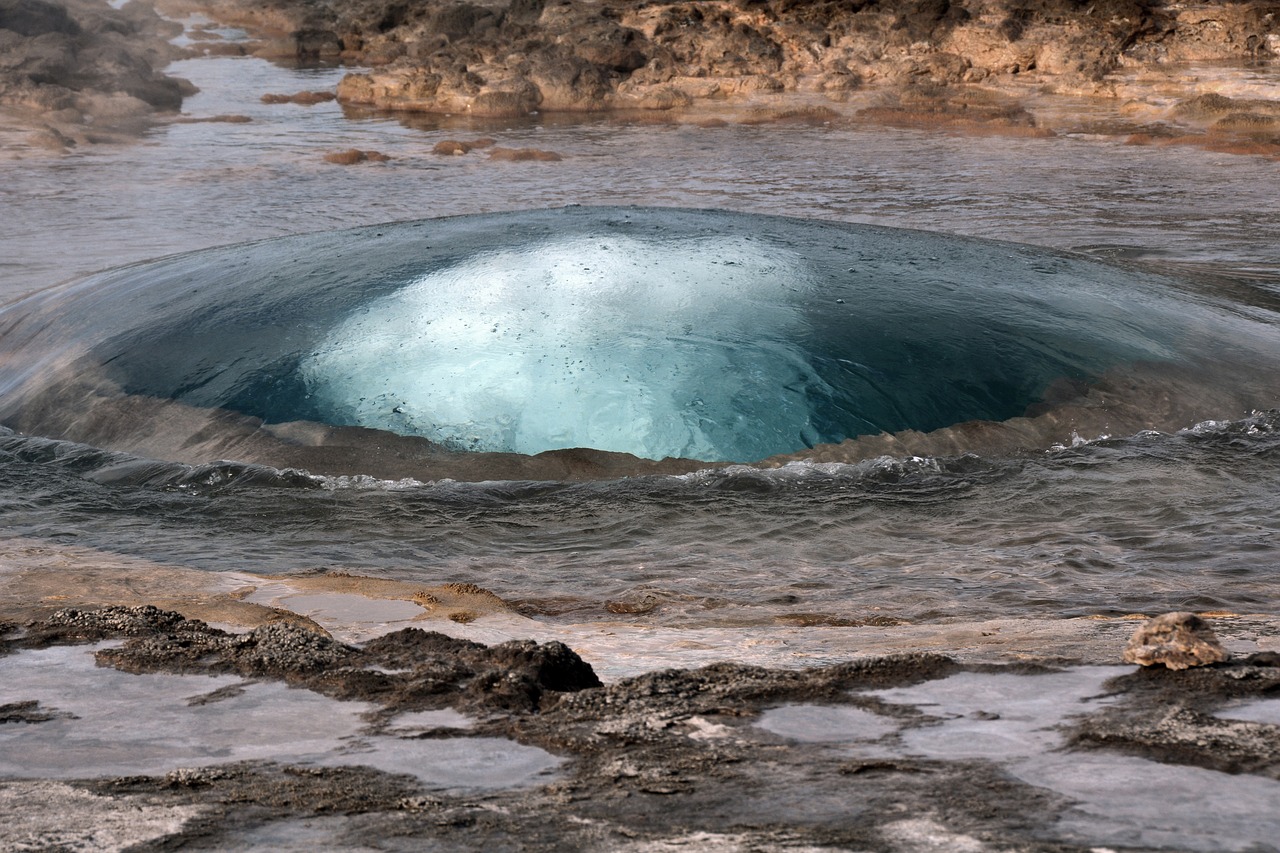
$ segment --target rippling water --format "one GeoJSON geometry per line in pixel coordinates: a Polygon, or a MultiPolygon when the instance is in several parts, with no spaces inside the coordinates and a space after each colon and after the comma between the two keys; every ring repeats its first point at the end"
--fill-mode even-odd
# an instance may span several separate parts
{"type": "MultiPolygon", "coordinates": [[[[1015,451],[985,446],[980,437],[927,454],[902,453],[832,462],[821,457],[772,469],[739,467],[578,483],[516,479],[468,484],[353,475],[312,476],[247,465],[162,464],[45,436],[0,435],[0,506],[7,536],[73,544],[200,568],[285,572],[315,568],[357,570],[430,582],[475,581],[542,618],[580,621],[605,618],[674,625],[805,624],[877,617],[917,620],[1002,614],[1062,615],[1190,608],[1275,611],[1280,500],[1280,417],[1272,413],[1280,386],[1249,385],[1248,401],[1202,402],[1152,431],[1100,428],[1015,451]]],[[[202,59],[178,65],[205,90],[187,103],[191,114],[241,113],[255,120],[246,124],[184,124],[158,130],[138,146],[3,163],[0,199],[7,216],[0,293],[12,298],[100,268],[213,245],[393,220],[583,203],[675,205],[880,224],[989,237],[1141,261],[1162,276],[1195,269],[1198,293],[1259,328],[1274,328],[1280,216],[1275,162],[1188,149],[1127,147],[1075,133],[1048,140],[974,138],[880,128],[627,125],[600,121],[522,126],[406,125],[386,117],[344,118],[338,106],[262,106],[259,93],[329,87],[341,71],[281,69],[256,60],[202,59]],[[435,141],[484,133],[511,147],[533,146],[561,153],[561,163],[495,163],[476,155],[440,159],[428,153],[435,141]],[[346,168],[323,163],[323,153],[349,147],[381,150],[393,161],[346,168]]],[[[1252,342],[1262,366],[1280,356],[1264,333],[1252,342]]],[[[1168,397],[1215,384],[1174,378],[1168,397]]]]}

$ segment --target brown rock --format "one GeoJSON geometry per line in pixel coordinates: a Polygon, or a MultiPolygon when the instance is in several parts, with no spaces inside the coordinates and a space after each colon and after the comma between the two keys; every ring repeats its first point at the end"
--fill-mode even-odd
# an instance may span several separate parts
{"type": "Polygon", "coordinates": [[[344,151],[327,153],[324,157],[324,161],[339,165],[352,165],[364,162],[384,162],[391,159],[388,155],[372,150],[366,151],[352,148],[344,151]]]}
{"type": "Polygon", "coordinates": [[[472,150],[472,146],[465,142],[454,140],[445,140],[436,143],[432,150],[433,154],[446,156],[457,155],[464,155],[468,153],[472,150]]]}
{"type": "Polygon", "coordinates": [[[261,96],[260,101],[265,104],[281,104],[290,103],[307,106],[334,100],[336,96],[334,92],[320,91],[305,91],[292,94],[268,93],[261,96]]]}
{"type": "Polygon", "coordinates": [[[252,118],[248,116],[237,114],[219,114],[212,116],[202,117],[182,116],[173,120],[175,124],[220,123],[242,124],[252,122],[252,118]]]}
{"type": "Polygon", "coordinates": [[[540,95],[537,89],[530,84],[511,91],[485,91],[475,96],[470,105],[471,114],[478,117],[504,118],[524,116],[534,112],[538,107],[540,95]]]}
{"type": "Polygon", "coordinates": [[[181,25],[160,19],[153,9],[135,3],[119,10],[90,0],[64,0],[54,3],[43,0],[0,0],[0,108],[17,112],[41,125],[51,121],[60,125],[62,132],[92,140],[108,138],[119,131],[128,134],[142,131],[153,122],[155,112],[176,112],[194,86],[159,71],[170,61],[185,55],[185,50],[169,43],[169,39],[181,32],[181,25]],[[69,125],[93,125],[93,133],[69,125]]]}
{"type": "Polygon", "coordinates": [[[532,112],[685,108],[693,101],[734,99],[745,101],[773,92],[811,92],[842,101],[864,86],[958,85],[979,82],[996,87],[1020,77],[1063,93],[1114,95],[1110,74],[1120,68],[1183,61],[1267,60],[1280,51],[1280,18],[1273,2],[1179,3],[1168,0],[909,0],[900,3],[829,0],[723,0],[719,2],[602,0],[589,3],[541,0],[306,0],[281,0],[267,4],[238,0],[219,0],[217,17],[253,30],[269,42],[257,52],[307,60],[340,57],[375,69],[350,76],[338,90],[339,101],[393,110],[506,117],[532,112]]]}
{"type": "Polygon", "coordinates": [[[1207,623],[1192,612],[1172,612],[1150,619],[1135,632],[1124,652],[1124,661],[1145,666],[1164,665],[1167,669],[1180,670],[1225,661],[1229,656],[1207,623]]]}
{"type": "Polygon", "coordinates": [[[557,162],[562,160],[561,156],[555,152],[530,148],[513,149],[499,147],[495,147],[490,150],[489,159],[493,160],[514,162],[529,161],[557,162]]]}

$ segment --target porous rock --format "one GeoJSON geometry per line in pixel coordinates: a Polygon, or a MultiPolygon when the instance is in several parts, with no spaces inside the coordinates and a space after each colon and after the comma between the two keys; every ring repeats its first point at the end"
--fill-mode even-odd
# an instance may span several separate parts
{"type": "MultiPolygon", "coordinates": [[[[267,19],[277,28],[324,36],[324,49],[369,68],[345,79],[337,94],[343,102],[386,109],[501,117],[539,110],[674,109],[703,99],[750,98],[769,92],[827,93],[836,101],[865,84],[948,86],[1029,78],[1061,91],[1105,95],[1112,91],[1106,78],[1119,68],[1179,61],[1240,61],[1272,58],[1280,41],[1280,19],[1271,3],[1185,4],[1164,0],[914,0],[902,3],[775,0],[545,2],[541,0],[484,3],[429,0],[408,4],[394,0],[276,0],[267,19]]],[[[217,0],[216,15],[247,26],[264,23],[261,2],[217,0]]],[[[310,57],[300,41],[284,48],[310,57]]]]}
{"type": "Polygon", "coordinates": [[[58,4],[39,0],[0,0],[0,107],[11,117],[45,123],[54,119],[59,131],[90,141],[108,137],[109,132],[131,132],[146,126],[156,112],[174,112],[194,89],[188,82],[164,75],[160,69],[183,53],[168,40],[181,31],[180,25],[161,19],[149,5],[133,2],[118,9],[92,0],[61,0],[58,4]]]}
{"type": "Polygon", "coordinates": [[[1124,652],[1124,661],[1150,667],[1162,665],[1169,669],[1180,670],[1225,661],[1229,656],[1209,626],[1201,617],[1189,612],[1172,612],[1150,619],[1135,632],[1124,652]]]}

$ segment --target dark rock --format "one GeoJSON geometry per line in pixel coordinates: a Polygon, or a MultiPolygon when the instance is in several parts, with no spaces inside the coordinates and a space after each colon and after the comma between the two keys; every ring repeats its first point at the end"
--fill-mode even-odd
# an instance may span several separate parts
{"type": "Polygon", "coordinates": [[[470,3],[463,2],[447,5],[430,15],[426,27],[427,31],[444,36],[452,40],[476,36],[486,30],[496,27],[499,18],[492,10],[470,3]]]}
{"type": "Polygon", "coordinates": [[[41,709],[39,701],[29,700],[11,703],[0,704],[0,724],[13,723],[38,723],[50,721],[56,719],[75,718],[73,714],[41,709]]]}
{"type": "Polygon", "coordinates": [[[202,623],[192,623],[179,614],[148,605],[134,607],[112,606],[89,610],[70,608],[57,611],[44,620],[30,625],[23,642],[23,646],[35,648],[70,642],[80,642],[151,636],[159,632],[171,631],[183,626],[202,623]]]}
{"type": "Polygon", "coordinates": [[[5,29],[26,37],[32,37],[52,33],[71,35],[78,35],[82,29],[68,14],[64,7],[39,0],[0,0],[0,29],[5,29]]]}
{"type": "Polygon", "coordinates": [[[336,33],[328,30],[318,29],[302,29],[292,33],[292,38],[295,45],[297,59],[302,62],[310,62],[336,59],[341,55],[343,47],[341,40],[336,33]]]}
{"type": "Polygon", "coordinates": [[[268,624],[244,634],[231,634],[212,628],[201,622],[179,618],[176,623],[149,636],[136,636],[121,647],[97,652],[98,663],[135,673],[170,671],[183,672],[235,673],[249,677],[266,676],[298,680],[335,668],[349,665],[357,659],[356,649],[309,630],[284,622],[268,624]]]}

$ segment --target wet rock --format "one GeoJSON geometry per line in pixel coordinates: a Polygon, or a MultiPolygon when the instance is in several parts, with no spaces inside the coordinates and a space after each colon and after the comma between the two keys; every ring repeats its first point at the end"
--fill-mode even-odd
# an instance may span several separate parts
{"type": "Polygon", "coordinates": [[[229,634],[195,620],[186,620],[179,617],[177,622],[150,636],[136,637],[120,648],[106,649],[97,653],[99,663],[134,673],[157,672],[189,672],[234,673],[250,677],[267,676],[297,680],[328,670],[352,664],[358,657],[355,649],[309,630],[284,622],[265,625],[244,634],[229,634]]]}
{"type": "Polygon", "coordinates": [[[397,110],[509,117],[539,110],[673,109],[701,100],[751,99],[767,93],[802,92],[846,101],[850,92],[871,85],[997,86],[1029,76],[1057,91],[1109,95],[1108,75],[1123,67],[1179,61],[1217,61],[1268,58],[1280,47],[1280,17],[1256,3],[1189,7],[1166,0],[1104,0],[1094,3],[1042,0],[918,0],[905,3],[847,3],[836,0],[733,0],[729,2],[631,2],[624,0],[578,3],[519,0],[503,3],[426,0],[409,5],[397,0],[280,0],[265,7],[247,0],[216,0],[208,11],[231,23],[274,31],[279,54],[309,59],[342,57],[374,68],[348,77],[337,92],[343,102],[397,110]]]}
{"type": "Polygon", "coordinates": [[[555,152],[531,148],[512,149],[499,147],[493,147],[489,153],[489,159],[498,161],[515,162],[537,161],[544,162],[557,162],[562,160],[561,156],[555,152]]]}
{"type": "Polygon", "coordinates": [[[42,709],[38,700],[28,700],[11,703],[0,704],[0,724],[21,723],[39,723],[58,719],[73,718],[74,715],[64,712],[42,709]]]}
{"type": "Polygon", "coordinates": [[[268,93],[261,96],[260,101],[265,104],[282,104],[289,103],[308,106],[331,101],[337,98],[335,92],[321,91],[305,91],[292,94],[268,93]]]}
{"type": "Polygon", "coordinates": [[[1167,761],[1191,764],[1230,773],[1251,773],[1280,779],[1280,727],[1263,723],[1223,719],[1181,706],[1155,709],[1145,714],[1104,716],[1080,727],[1074,740],[1075,745],[1117,748],[1167,761]]]}
{"type": "Polygon", "coordinates": [[[392,159],[387,155],[373,150],[348,149],[343,151],[326,153],[323,158],[325,162],[338,165],[353,165],[366,162],[384,162],[392,159]]]}
{"type": "Polygon", "coordinates": [[[161,19],[150,7],[132,3],[118,9],[88,0],[68,0],[57,4],[38,0],[0,0],[0,107],[22,117],[53,125],[53,130],[83,142],[143,129],[156,112],[176,111],[192,87],[159,71],[183,53],[167,40],[181,32],[181,26],[161,19]]]}
{"type": "Polygon", "coordinates": [[[126,638],[125,645],[96,652],[98,663],[136,674],[159,672],[225,674],[282,679],[341,699],[362,699],[401,709],[457,707],[485,712],[496,710],[532,712],[550,695],[600,687],[600,681],[590,666],[560,642],[511,641],[490,647],[418,629],[405,629],[377,638],[362,648],[346,645],[316,631],[283,620],[236,635],[158,608],[146,606],[59,611],[46,619],[31,623],[20,641],[21,647],[40,648],[57,643],[126,638]]]}
{"type": "Polygon", "coordinates": [[[95,609],[69,608],[57,611],[46,619],[29,626],[24,641],[25,646],[35,648],[67,642],[84,642],[136,637],[151,636],[159,632],[170,631],[189,623],[181,615],[149,605],[131,607],[112,606],[95,609]]]}
{"type": "Polygon", "coordinates": [[[1280,689],[1280,656],[1264,652],[1217,666],[1172,670],[1161,667],[1142,668],[1108,682],[1107,688],[1119,701],[1102,711],[1077,720],[1068,731],[1072,747],[1118,750],[1156,761],[1193,765],[1230,773],[1253,773],[1280,779],[1280,726],[1229,719],[1225,709],[1241,701],[1275,696],[1280,689]]]}
{"type": "Polygon", "coordinates": [[[467,143],[455,140],[444,140],[437,143],[433,146],[432,153],[440,156],[464,155],[468,153],[472,150],[472,146],[467,143]]]}
{"type": "Polygon", "coordinates": [[[280,813],[322,814],[395,808],[401,800],[420,793],[407,777],[390,775],[366,767],[336,767],[332,768],[285,766],[244,763],[213,767],[180,769],[161,778],[129,777],[83,783],[82,788],[107,796],[122,797],[137,793],[199,791],[201,802],[223,804],[248,803],[280,813]]]}
{"type": "Polygon", "coordinates": [[[325,29],[316,29],[308,28],[295,31],[292,35],[293,49],[295,58],[301,62],[315,62],[323,60],[336,60],[342,55],[342,42],[336,33],[325,29]]]}
{"type": "Polygon", "coordinates": [[[1175,612],[1156,617],[1143,624],[1131,638],[1123,656],[1126,662],[1148,667],[1161,665],[1174,671],[1225,661],[1228,655],[1207,623],[1195,614],[1187,612],[1175,612]]]}

